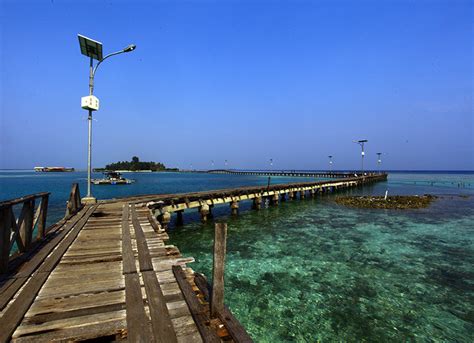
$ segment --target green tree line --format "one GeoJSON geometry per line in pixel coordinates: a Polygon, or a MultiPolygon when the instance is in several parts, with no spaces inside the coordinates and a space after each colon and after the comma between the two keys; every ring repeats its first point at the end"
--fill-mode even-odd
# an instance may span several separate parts
{"type": "Polygon", "coordinates": [[[171,170],[176,170],[174,169],[167,169],[163,163],[157,162],[141,162],[137,156],[133,156],[131,161],[121,161],[114,163],[109,164],[105,166],[105,170],[129,170],[133,171],[148,170],[156,171],[171,170]]]}

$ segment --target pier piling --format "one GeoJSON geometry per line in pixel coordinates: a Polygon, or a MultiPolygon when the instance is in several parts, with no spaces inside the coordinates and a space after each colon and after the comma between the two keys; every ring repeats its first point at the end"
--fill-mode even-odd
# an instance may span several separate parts
{"type": "Polygon", "coordinates": [[[238,215],[239,207],[239,202],[234,200],[231,203],[230,208],[231,206],[231,214],[235,216],[236,215],[238,215]]]}
{"type": "Polygon", "coordinates": [[[224,311],[224,273],[225,263],[226,247],[227,223],[216,223],[215,226],[214,250],[213,271],[213,281],[211,301],[211,318],[217,318],[218,314],[224,311]]]}

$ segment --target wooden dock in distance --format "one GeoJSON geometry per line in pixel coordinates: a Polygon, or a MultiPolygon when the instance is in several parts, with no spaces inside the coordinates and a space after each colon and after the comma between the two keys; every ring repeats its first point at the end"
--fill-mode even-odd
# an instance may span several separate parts
{"type": "Polygon", "coordinates": [[[229,203],[233,214],[237,214],[240,201],[252,200],[254,209],[260,209],[263,202],[267,202],[273,205],[277,205],[281,201],[292,200],[298,198],[303,199],[309,194],[312,198],[317,194],[324,194],[343,189],[347,189],[372,183],[387,180],[387,174],[370,174],[370,175],[354,177],[350,175],[340,179],[299,183],[279,184],[260,186],[241,187],[233,189],[228,189],[190,193],[160,196],[153,200],[152,198],[146,205],[153,211],[154,216],[158,218],[164,228],[169,224],[171,217],[171,213],[177,213],[177,219],[178,223],[182,223],[182,217],[184,210],[197,208],[201,214],[201,218],[203,222],[207,221],[208,217],[212,216],[212,209],[214,205],[229,203]]]}
{"type": "MultiPolygon", "coordinates": [[[[286,170],[278,171],[248,171],[238,170],[218,169],[206,171],[207,173],[216,174],[244,175],[263,176],[275,176],[296,177],[300,177],[333,178],[347,178],[361,176],[360,172],[334,172],[326,171],[328,172],[318,171],[284,171],[286,170]]],[[[366,173],[368,176],[374,173],[366,173]]]]}

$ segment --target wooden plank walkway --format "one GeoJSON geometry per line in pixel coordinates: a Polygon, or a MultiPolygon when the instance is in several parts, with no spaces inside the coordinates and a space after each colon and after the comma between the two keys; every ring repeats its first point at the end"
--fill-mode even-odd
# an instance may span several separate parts
{"type": "Polygon", "coordinates": [[[126,339],[135,342],[202,342],[201,337],[172,270],[172,266],[180,266],[187,277],[191,278],[190,271],[184,267],[193,258],[182,258],[176,247],[164,244],[169,236],[157,224],[146,207],[137,207],[121,202],[115,202],[86,207],[62,226],[55,237],[48,242],[31,260],[23,264],[20,269],[3,277],[0,284],[1,325],[0,342],[12,340],[18,342],[62,340],[83,340],[104,337],[111,340],[126,339]]]}

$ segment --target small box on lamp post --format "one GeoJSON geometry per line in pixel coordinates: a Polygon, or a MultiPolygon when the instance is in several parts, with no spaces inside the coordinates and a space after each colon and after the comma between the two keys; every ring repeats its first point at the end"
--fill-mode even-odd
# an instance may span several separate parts
{"type": "Polygon", "coordinates": [[[81,98],[81,107],[84,109],[93,111],[97,111],[99,108],[99,99],[93,95],[89,95],[81,98]]]}

